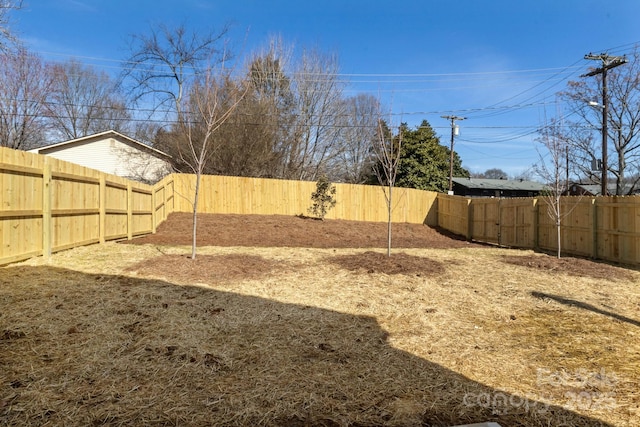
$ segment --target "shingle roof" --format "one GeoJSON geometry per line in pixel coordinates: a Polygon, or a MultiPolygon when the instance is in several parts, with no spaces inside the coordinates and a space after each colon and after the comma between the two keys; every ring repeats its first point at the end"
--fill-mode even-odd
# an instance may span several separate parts
{"type": "MultiPolygon", "coordinates": [[[[592,195],[601,195],[601,184],[579,184],[575,183],[577,184],[572,184],[578,186],[592,195]]],[[[617,187],[616,183],[608,183],[607,188],[609,195],[615,195],[617,191],[617,187]]],[[[622,194],[628,194],[631,189],[630,185],[623,185],[622,190],[622,194]]]]}
{"type": "Polygon", "coordinates": [[[453,178],[452,181],[461,186],[471,189],[498,190],[510,190],[533,191],[540,191],[544,188],[543,184],[537,182],[524,180],[489,179],[471,178],[453,178]]]}

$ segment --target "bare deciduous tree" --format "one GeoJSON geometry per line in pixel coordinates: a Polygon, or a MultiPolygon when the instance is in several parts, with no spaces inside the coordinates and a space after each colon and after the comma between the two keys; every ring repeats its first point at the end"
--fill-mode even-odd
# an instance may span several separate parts
{"type": "Polygon", "coordinates": [[[44,118],[46,114],[46,100],[51,87],[51,81],[40,58],[33,54],[28,53],[25,49],[20,49],[14,53],[7,52],[0,54],[0,61],[3,65],[4,71],[0,79],[0,145],[16,149],[28,150],[44,144],[47,128],[47,124],[44,118]]]}
{"type": "Polygon", "coordinates": [[[295,99],[295,123],[293,124],[294,134],[284,153],[284,170],[283,177],[304,180],[316,180],[328,163],[337,157],[339,144],[339,127],[337,122],[342,113],[342,92],[343,86],[338,77],[338,62],[336,57],[331,55],[324,55],[317,51],[311,50],[303,53],[300,63],[294,72],[293,76],[295,99]]]}
{"type": "Polygon", "coordinates": [[[197,214],[201,177],[216,148],[215,135],[237,107],[246,92],[242,90],[227,92],[222,89],[232,80],[229,72],[224,69],[228,53],[224,46],[219,46],[227,32],[226,28],[219,32],[202,34],[190,31],[183,25],[173,28],[162,25],[151,29],[150,35],[139,35],[132,37],[130,67],[122,78],[129,81],[134,98],[137,102],[151,104],[151,116],[160,114],[174,124],[168,130],[159,129],[158,139],[176,150],[170,153],[175,157],[178,167],[192,171],[196,176],[193,199],[192,259],[196,258],[197,242],[197,214]]]}
{"type": "MultiPolygon", "coordinates": [[[[631,194],[639,186],[640,170],[640,48],[636,46],[626,65],[609,70],[607,74],[608,97],[608,152],[607,173],[615,177],[617,195],[631,194]]],[[[566,137],[570,139],[574,147],[573,165],[580,176],[584,176],[596,184],[601,182],[601,172],[594,169],[592,165],[601,158],[602,148],[601,138],[602,126],[602,109],[589,107],[587,102],[594,101],[602,105],[602,75],[593,78],[570,82],[568,88],[562,95],[571,105],[574,112],[580,117],[579,121],[567,123],[566,137]]]]}
{"type": "Polygon", "coordinates": [[[0,52],[6,52],[8,46],[17,43],[17,39],[14,33],[11,29],[11,24],[10,13],[22,7],[22,0],[0,0],[0,52]]]}
{"type": "Polygon", "coordinates": [[[52,90],[48,102],[48,114],[50,118],[52,132],[60,139],[75,139],[94,133],[112,130],[126,133],[129,129],[131,118],[125,103],[124,97],[120,95],[118,86],[106,73],[96,71],[90,66],[84,65],[76,60],[72,60],[64,63],[51,65],[50,70],[53,80],[52,90]]]}
{"type": "Polygon", "coordinates": [[[392,131],[382,119],[379,118],[377,138],[374,142],[372,148],[377,161],[374,171],[384,193],[388,215],[387,234],[387,256],[391,257],[392,235],[393,190],[396,180],[402,152],[403,133],[400,128],[398,134],[394,136],[392,131]]]}
{"type": "Polygon", "coordinates": [[[367,182],[370,178],[375,159],[371,148],[378,137],[379,115],[380,108],[379,101],[371,95],[361,94],[344,100],[343,116],[338,120],[341,128],[341,140],[342,148],[335,163],[334,171],[331,171],[331,175],[347,183],[360,184],[367,182]]]}
{"type": "Polygon", "coordinates": [[[190,31],[183,25],[173,28],[163,25],[151,29],[150,34],[142,34],[131,36],[131,54],[128,60],[129,66],[122,78],[129,83],[134,100],[151,108],[152,113],[159,113],[166,118],[178,113],[184,96],[186,85],[207,68],[216,54],[220,53],[218,46],[227,33],[227,28],[223,28],[220,32],[204,34],[190,31]]]}

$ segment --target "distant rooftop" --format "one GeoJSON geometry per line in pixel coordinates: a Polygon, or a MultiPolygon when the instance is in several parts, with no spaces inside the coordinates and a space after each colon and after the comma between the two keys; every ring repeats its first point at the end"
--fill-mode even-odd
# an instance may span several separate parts
{"type": "MultiPolygon", "coordinates": [[[[592,195],[601,195],[601,184],[583,184],[575,183],[571,185],[577,185],[585,191],[592,195]]],[[[609,195],[615,195],[617,191],[617,185],[614,181],[614,183],[607,183],[607,190],[609,195]]],[[[624,184],[622,188],[622,194],[627,195],[632,188],[629,184],[624,184]]]]}
{"type": "Polygon", "coordinates": [[[470,178],[452,178],[453,182],[461,186],[471,189],[498,190],[542,191],[544,187],[543,184],[537,182],[525,180],[492,179],[470,178]]]}

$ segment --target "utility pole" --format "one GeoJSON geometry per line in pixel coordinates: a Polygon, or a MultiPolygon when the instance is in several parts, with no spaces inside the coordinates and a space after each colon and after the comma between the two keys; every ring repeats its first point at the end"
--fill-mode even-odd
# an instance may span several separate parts
{"type": "Polygon", "coordinates": [[[460,117],[452,115],[448,115],[446,116],[440,116],[443,118],[451,121],[451,134],[450,149],[449,182],[449,191],[450,195],[452,192],[453,164],[454,160],[454,138],[458,133],[458,126],[454,124],[456,120],[465,120],[467,117],[460,117]]]}
{"type": "Polygon", "coordinates": [[[605,197],[608,193],[607,188],[608,158],[607,160],[608,124],[608,105],[607,82],[607,70],[620,66],[627,62],[626,56],[611,56],[605,53],[594,55],[590,53],[583,57],[588,60],[600,60],[602,64],[601,67],[583,75],[580,77],[589,77],[602,74],[602,135],[602,162],[601,171],[602,175],[601,180],[601,195],[605,197]]]}

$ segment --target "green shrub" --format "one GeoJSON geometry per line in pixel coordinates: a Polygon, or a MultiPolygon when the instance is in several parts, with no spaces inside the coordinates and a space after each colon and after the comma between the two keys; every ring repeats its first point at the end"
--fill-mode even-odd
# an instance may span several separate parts
{"type": "Polygon", "coordinates": [[[325,176],[321,176],[316,183],[316,191],[311,194],[312,205],[308,210],[310,214],[323,220],[329,210],[336,205],[335,195],[336,193],[336,188],[325,176]]]}

